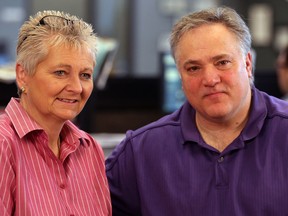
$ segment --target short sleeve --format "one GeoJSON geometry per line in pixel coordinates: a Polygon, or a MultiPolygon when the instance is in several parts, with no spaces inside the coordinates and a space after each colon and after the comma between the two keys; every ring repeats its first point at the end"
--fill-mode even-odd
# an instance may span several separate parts
{"type": "Polygon", "coordinates": [[[112,209],[113,215],[120,216],[137,215],[141,215],[140,212],[139,193],[138,195],[137,181],[132,144],[130,139],[126,137],[115,149],[110,156],[106,159],[106,172],[108,180],[111,195],[112,205],[112,209]]]}

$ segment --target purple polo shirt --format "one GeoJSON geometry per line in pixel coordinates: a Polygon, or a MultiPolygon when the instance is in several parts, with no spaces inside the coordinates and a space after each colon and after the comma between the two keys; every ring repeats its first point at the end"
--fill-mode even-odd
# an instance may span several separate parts
{"type": "Polygon", "coordinates": [[[252,87],[253,96],[249,119],[241,134],[221,153],[204,142],[195,124],[195,111],[187,102],[177,111],[135,131],[128,131],[125,139],[116,147],[114,151],[106,161],[106,169],[112,197],[113,215],[174,216],[259,216],[280,216],[288,215],[288,103],[267,95],[252,87]]]}

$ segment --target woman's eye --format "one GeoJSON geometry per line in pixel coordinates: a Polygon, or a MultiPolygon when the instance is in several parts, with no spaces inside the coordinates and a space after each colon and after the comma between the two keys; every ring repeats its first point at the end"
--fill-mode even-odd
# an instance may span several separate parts
{"type": "Polygon", "coordinates": [[[83,77],[83,78],[88,80],[92,78],[92,75],[89,73],[83,73],[82,72],[81,77],[83,77]]]}
{"type": "Polygon", "coordinates": [[[55,71],[55,73],[57,76],[61,76],[65,75],[65,71],[61,70],[57,71],[55,71]]]}

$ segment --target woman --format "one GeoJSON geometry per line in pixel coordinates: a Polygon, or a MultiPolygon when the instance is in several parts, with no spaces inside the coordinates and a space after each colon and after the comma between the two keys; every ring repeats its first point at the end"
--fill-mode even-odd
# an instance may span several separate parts
{"type": "Polygon", "coordinates": [[[23,24],[20,30],[18,40],[16,66],[16,79],[19,92],[19,99],[12,98],[0,119],[0,216],[13,215],[111,215],[111,202],[104,167],[104,155],[101,148],[90,135],[78,129],[70,120],[74,119],[80,112],[91,94],[93,87],[93,81],[92,77],[95,64],[96,45],[97,39],[91,26],[78,18],[63,12],[55,11],[44,11],[38,13],[23,24]]]}

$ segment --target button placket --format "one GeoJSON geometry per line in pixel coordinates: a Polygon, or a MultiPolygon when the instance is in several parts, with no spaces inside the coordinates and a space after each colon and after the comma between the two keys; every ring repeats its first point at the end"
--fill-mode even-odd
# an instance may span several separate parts
{"type": "Polygon", "coordinates": [[[225,164],[223,163],[225,158],[224,156],[221,156],[216,159],[215,168],[216,185],[218,188],[227,187],[228,183],[227,175],[226,170],[225,164]]]}
{"type": "Polygon", "coordinates": [[[224,161],[224,157],[222,156],[220,157],[216,160],[220,163],[222,163],[224,161]]]}

